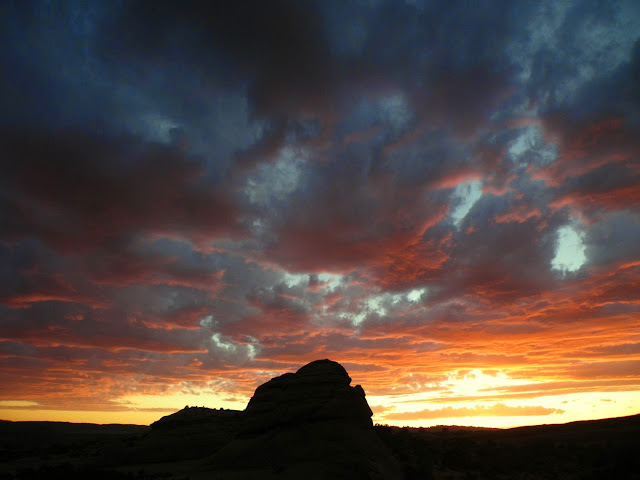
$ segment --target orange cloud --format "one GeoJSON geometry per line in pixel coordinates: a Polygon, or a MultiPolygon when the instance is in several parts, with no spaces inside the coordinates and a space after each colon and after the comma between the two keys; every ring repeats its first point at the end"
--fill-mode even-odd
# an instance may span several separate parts
{"type": "Polygon", "coordinates": [[[432,410],[428,409],[412,412],[395,412],[382,414],[385,419],[392,420],[422,420],[442,418],[470,417],[489,416],[537,416],[564,413],[565,410],[549,408],[538,406],[519,406],[513,407],[500,403],[489,406],[461,407],[448,407],[432,410]]]}

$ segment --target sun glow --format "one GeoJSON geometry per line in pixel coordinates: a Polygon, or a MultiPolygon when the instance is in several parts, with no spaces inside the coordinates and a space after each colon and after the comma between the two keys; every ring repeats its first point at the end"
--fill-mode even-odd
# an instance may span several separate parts
{"type": "Polygon", "coordinates": [[[505,387],[535,383],[538,382],[527,380],[510,378],[508,375],[501,371],[492,374],[488,374],[479,369],[474,369],[467,372],[456,372],[449,375],[443,387],[450,392],[450,397],[477,395],[482,394],[486,395],[496,393],[505,387]]]}
{"type": "Polygon", "coordinates": [[[163,409],[169,411],[176,411],[187,405],[192,406],[202,406],[212,408],[220,408],[242,410],[245,408],[248,398],[240,397],[235,397],[202,391],[195,391],[192,393],[179,392],[166,394],[148,395],[131,395],[120,398],[117,403],[129,409],[142,411],[150,409],[163,409]]]}
{"type": "Polygon", "coordinates": [[[479,369],[451,372],[444,381],[421,385],[417,383],[411,385],[417,392],[398,395],[367,396],[374,412],[374,422],[401,426],[426,427],[441,425],[453,425],[500,428],[507,428],[530,425],[560,423],[590,419],[630,415],[637,414],[640,401],[640,391],[635,390],[610,392],[604,391],[594,391],[583,393],[559,394],[545,393],[546,383],[540,380],[511,378],[507,373],[501,371],[488,373],[479,369]]]}

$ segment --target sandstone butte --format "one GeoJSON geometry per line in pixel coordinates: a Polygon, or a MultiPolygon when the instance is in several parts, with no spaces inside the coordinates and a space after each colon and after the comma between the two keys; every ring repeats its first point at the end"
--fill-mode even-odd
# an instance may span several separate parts
{"type": "MultiPolygon", "coordinates": [[[[192,478],[204,478],[238,480],[251,479],[301,479],[305,480],[326,479],[348,479],[393,480],[403,478],[400,466],[374,430],[371,411],[361,385],[351,386],[351,379],[345,369],[339,363],[325,359],[311,362],[294,373],[285,373],[259,386],[243,412],[206,410],[215,417],[208,420],[210,426],[223,420],[227,432],[224,444],[217,446],[215,453],[207,458],[192,478]],[[230,419],[233,424],[233,432],[229,432],[230,419]]],[[[180,429],[180,425],[190,424],[201,415],[196,409],[188,408],[157,422],[152,427],[157,430],[180,429]]]]}

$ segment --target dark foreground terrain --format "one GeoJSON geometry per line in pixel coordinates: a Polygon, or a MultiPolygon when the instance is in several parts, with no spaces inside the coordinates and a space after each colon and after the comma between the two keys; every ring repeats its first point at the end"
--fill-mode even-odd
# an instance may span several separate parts
{"type": "Polygon", "coordinates": [[[423,479],[640,479],[640,415],[611,419],[499,430],[457,427],[403,428],[371,424],[371,413],[361,388],[349,386],[350,379],[340,364],[325,360],[310,363],[295,373],[277,377],[258,388],[245,411],[218,410],[199,407],[187,408],[161,419],[150,426],[73,424],[50,422],[0,422],[0,479],[271,479],[423,479]]]}
{"type": "Polygon", "coordinates": [[[569,423],[560,425],[546,425],[505,429],[480,429],[460,427],[404,428],[384,426],[376,426],[376,431],[404,467],[407,479],[421,478],[478,480],[483,479],[603,479],[640,479],[640,415],[626,417],[569,423]]]}
{"type": "MultiPolygon", "coordinates": [[[[384,443],[389,447],[402,466],[406,479],[584,479],[640,479],[640,415],[629,417],[558,425],[527,427],[503,430],[487,430],[457,427],[437,427],[420,429],[376,426],[375,430],[384,443]]],[[[132,425],[99,425],[46,422],[0,422],[0,479],[174,479],[207,478],[196,472],[200,460],[215,452],[220,432],[192,427],[182,427],[180,432],[152,432],[155,428],[132,425]]]]}

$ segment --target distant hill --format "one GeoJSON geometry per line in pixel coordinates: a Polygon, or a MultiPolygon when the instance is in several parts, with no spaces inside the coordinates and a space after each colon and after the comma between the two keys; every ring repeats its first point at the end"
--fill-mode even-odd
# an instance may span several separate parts
{"type": "Polygon", "coordinates": [[[350,386],[351,380],[342,366],[328,360],[320,360],[305,366],[296,372],[277,377],[259,387],[244,411],[188,407],[160,419],[149,426],[76,424],[59,422],[18,422],[0,421],[0,479],[137,479],[192,480],[216,478],[233,480],[248,479],[382,479],[461,480],[552,479],[585,480],[605,479],[640,480],[640,457],[637,453],[640,435],[640,415],[609,419],[506,429],[443,426],[427,428],[397,427],[371,424],[371,413],[362,388],[350,386]]]}
{"type": "Polygon", "coordinates": [[[233,423],[239,422],[243,411],[224,409],[214,409],[203,407],[191,407],[187,406],[179,411],[161,418],[157,421],[152,423],[150,426],[153,430],[163,430],[172,429],[195,425],[202,425],[222,423],[226,422],[233,423]]]}
{"type": "Polygon", "coordinates": [[[105,425],[86,423],[52,422],[41,422],[37,421],[15,422],[0,420],[0,445],[5,448],[11,447],[15,449],[46,448],[56,445],[60,446],[97,440],[101,441],[110,437],[116,438],[124,436],[138,435],[150,431],[148,426],[121,424],[109,424],[105,425]]]}
{"type": "Polygon", "coordinates": [[[606,479],[629,479],[640,480],[640,457],[637,453],[640,436],[640,414],[627,417],[549,425],[532,426],[507,429],[482,429],[471,427],[441,427],[421,428],[377,426],[376,431],[403,465],[407,478],[472,478],[476,480],[493,479],[545,479],[549,478],[585,480],[606,479]]]}

